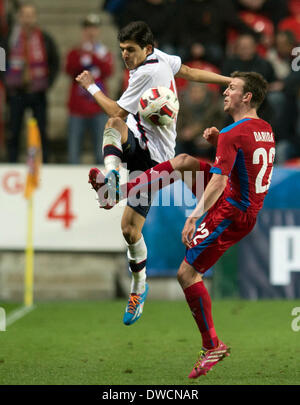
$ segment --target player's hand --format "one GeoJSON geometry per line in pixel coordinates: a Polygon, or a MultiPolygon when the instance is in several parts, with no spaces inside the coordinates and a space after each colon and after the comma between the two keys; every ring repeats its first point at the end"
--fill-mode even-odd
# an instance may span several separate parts
{"type": "Polygon", "coordinates": [[[196,218],[192,217],[189,217],[186,221],[184,227],[182,231],[182,242],[187,248],[191,248],[192,246],[192,238],[195,232],[196,228],[196,218]]]}
{"type": "Polygon", "coordinates": [[[219,135],[219,131],[216,127],[212,127],[204,130],[203,137],[205,139],[214,146],[217,147],[218,139],[219,135]]]}
{"type": "Polygon", "coordinates": [[[89,71],[85,70],[77,76],[75,80],[84,88],[87,89],[90,85],[95,83],[94,79],[92,75],[89,71]]]}

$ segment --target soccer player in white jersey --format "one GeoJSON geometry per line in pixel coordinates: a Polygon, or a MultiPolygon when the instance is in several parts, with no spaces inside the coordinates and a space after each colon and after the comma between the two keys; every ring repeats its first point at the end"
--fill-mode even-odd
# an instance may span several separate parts
{"type": "MultiPolygon", "coordinates": [[[[145,171],[157,164],[173,158],[175,154],[176,122],[170,127],[153,126],[142,119],[138,112],[138,106],[141,96],[147,89],[162,86],[172,89],[176,93],[175,77],[180,77],[188,80],[206,83],[228,84],[233,79],[203,70],[190,68],[182,63],[180,57],[169,55],[155,48],[153,35],[148,25],[140,20],[129,24],[120,31],[118,37],[123,60],[130,74],[128,87],[118,101],[114,101],[105,95],[96,85],[90,72],[86,71],[82,72],[76,79],[84,88],[92,94],[95,100],[110,117],[106,125],[103,137],[103,150],[106,179],[100,179],[100,171],[96,168],[90,169],[89,180],[96,192],[105,183],[116,182],[118,188],[120,163],[125,162],[129,171],[145,171]]],[[[123,214],[121,225],[122,230],[128,249],[129,268],[132,274],[131,289],[123,320],[124,324],[130,325],[140,318],[148,290],[148,285],[146,281],[146,271],[147,249],[142,233],[142,229],[151,204],[151,196],[147,205],[131,205],[129,199],[123,214]]]]}

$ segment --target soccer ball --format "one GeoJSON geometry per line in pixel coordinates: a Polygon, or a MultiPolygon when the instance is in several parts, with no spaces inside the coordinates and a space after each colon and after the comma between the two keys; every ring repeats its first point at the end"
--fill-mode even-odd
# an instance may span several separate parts
{"type": "Polygon", "coordinates": [[[178,113],[179,107],[179,103],[176,94],[168,88],[161,86],[157,87],[146,90],[140,99],[138,108],[139,112],[143,119],[152,124],[159,126],[168,126],[172,124],[176,118],[178,113]]]}

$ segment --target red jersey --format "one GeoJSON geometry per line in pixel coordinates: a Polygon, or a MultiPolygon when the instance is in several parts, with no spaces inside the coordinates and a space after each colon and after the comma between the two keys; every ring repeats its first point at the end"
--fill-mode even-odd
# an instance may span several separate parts
{"type": "Polygon", "coordinates": [[[222,196],[230,203],[243,211],[256,215],[263,205],[263,202],[269,188],[273,169],[273,165],[275,154],[275,142],[272,127],[262,119],[245,118],[228,126],[221,130],[219,135],[215,161],[210,172],[229,176],[229,180],[222,196]]]}

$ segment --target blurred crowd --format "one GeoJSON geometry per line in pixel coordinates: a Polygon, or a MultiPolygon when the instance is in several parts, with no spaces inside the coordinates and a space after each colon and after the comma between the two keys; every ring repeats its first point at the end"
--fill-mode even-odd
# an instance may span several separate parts
{"type": "MultiPolygon", "coordinates": [[[[107,80],[114,74],[115,62],[111,50],[101,42],[101,20],[99,16],[104,11],[110,14],[117,30],[133,20],[143,20],[150,25],[156,40],[156,46],[167,53],[179,55],[187,65],[227,75],[236,70],[260,72],[269,83],[268,95],[259,112],[260,116],[272,124],[277,142],[276,163],[281,164],[300,164],[300,0],[104,0],[99,6],[99,13],[82,17],[80,37],[74,40],[74,47],[62,56],[58,45],[39,23],[37,11],[33,4],[16,0],[10,0],[8,9],[6,0],[0,0],[0,46],[6,49],[7,70],[0,72],[0,149],[6,147],[5,161],[19,162],[21,138],[25,111],[30,109],[37,120],[41,133],[44,162],[48,161],[51,151],[48,139],[48,91],[62,72],[70,77],[70,84],[66,115],[67,124],[65,137],[66,159],[71,164],[80,163],[83,140],[88,132],[92,139],[95,162],[101,163],[101,137],[107,117],[89,94],[81,89],[73,79],[85,68],[91,71],[97,84],[103,91],[107,92],[107,80]]],[[[223,112],[223,89],[216,85],[189,83],[181,79],[176,81],[181,107],[178,119],[178,132],[177,153],[185,152],[209,160],[214,160],[214,151],[201,136],[205,127],[214,126],[220,128],[232,122],[223,112]]],[[[128,72],[124,70],[124,75],[119,86],[121,94],[127,86],[128,72]]]]}

